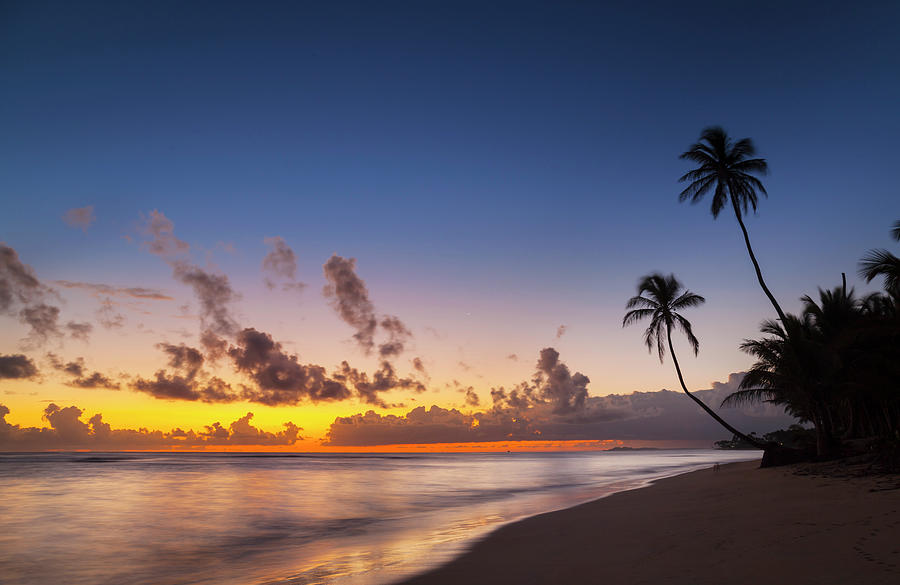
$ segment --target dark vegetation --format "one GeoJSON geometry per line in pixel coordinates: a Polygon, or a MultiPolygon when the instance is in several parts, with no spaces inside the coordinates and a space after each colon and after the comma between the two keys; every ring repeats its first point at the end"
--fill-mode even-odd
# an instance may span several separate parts
{"type": "MultiPolygon", "coordinates": [[[[777,318],[763,321],[760,339],[746,339],[740,348],[757,360],[744,378],[738,391],[725,398],[724,406],[764,401],[778,405],[812,429],[798,425],[760,437],[737,431],[687,390],[671,342],[671,329],[683,330],[696,354],[700,346],[687,321],[676,311],[702,304],[703,298],[682,289],[676,277],[653,274],[640,279],[637,296],[629,300],[623,326],[648,317],[652,323],[645,333],[645,342],[652,351],[654,343],[662,361],[666,339],[683,390],[735,437],[716,444],[721,448],[763,448],[763,467],[807,459],[823,460],[867,454],[883,469],[900,469],[900,268],[900,259],[884,248],[868,251],[860,261],[859,274],[868,282],[883,277],[884,291],[858,298],[843,276],[841,284],[829,290],[818,289],[818,299],[803,295],[800,315],[785,314],[765,282],[742,217],[751,209],[756,212],[759,193],[767,194],[757,175],[764,175],[768,168],[765,159],[757,158],[750,138],[732,142],[719,126],[703,130],[700,141],[680,156],[699,165],[679,179],[690,184],[680,193],[680,200],[695,203],[711,192],[713,218],[729,204],[736,216],[761,288],[774,307],[777,318]]],[[[890,231],[894,240],[900,241],[900,221],[890,231]]]]}

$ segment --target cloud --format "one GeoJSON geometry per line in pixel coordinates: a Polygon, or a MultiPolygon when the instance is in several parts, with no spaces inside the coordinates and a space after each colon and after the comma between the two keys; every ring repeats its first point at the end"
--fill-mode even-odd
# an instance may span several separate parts
{"type": "Polygon", "coordinates": [[[124,324],[125,318],[122,314],[115,310],[115,305],[110,297],[106,297],[100,301],[100,307],[97,309],[96,314],[99,324],[106,329],[121,328],[124,324]]]}
{"type": "Polygon", "coordinates": [[[176,345],[163,342],[156,345],[168,358],[167,366],[174,371],[158,370],[152,378],[137,377],[131,384],[132,389],[148,394],[156,398],[170,400],[200,401],[210,403],[226,403],[241,400],[241,395],[234,390],[231,385],[217,377],[207,377],[202,369],[205,360],[200,350],[183,344],[176,345]]]}
{"type": "Polygon", "coordinates": [[[506,359],[513,361],[517,361],[519,360],[519,356],[517,354],[513,353],[506,356],[506,359]]]}
{"type": "Polygon", "coordinates": [[[140,300],[153,300],[170,301],[174,298],[157,289],[153,289],[144,287],[132,287],[120,286],[97,283],[91,283],[62,280],[55,280],[54,284],[63,288],[72,289],[84,290],[97,297],[104,296],[128,297],[140,300]]]}
{"type": "Polygon", "coordinates": [[[125,317],[115,309],[122,304],[117,301],[112,298],[124,299],[125,304],[134,309],[143,301],[170,301],[174,298],[158,289],[143,287],[134,287],[63,280],[55,280],[54,284],[64,289],[85,291],[99,301],[100,305],[96,312],[97,321],[103,328],[110,329],[123,327],[125,317]]]}
{"type": "MultiPolygon", "coordinates": [[[[546,348],[540,354],[534,379],[521,383],[510,389],[491,388],[492,407],[486,411],[467,414],[434,406],[416,408],[403,415],[379,415],[372,411],[347,417],[338,417],[330,427],[324,443],[335,446],[361,446],[420,443],[439,443],[517,440],[644,440],[696,441],[698,446],[728,437],[728,433],[681,392],[665,390],[593,397],[587,394],[588,379],[579,373],[571,374],[553,348],[546,348]]],[[[732,374],[726,382],[716,382],[711,389],[694,392],[734,426],[748,432],[763,433],[790,425],[797,421],[772,404],[739,409],[721,409],[719,405],[724,396],[737,389],[743,374],[732,374]]],[[[473,388],[466,390],[467,404],[475,406],[469,392],[477,398],[473,388]]]]}
{"type": "Polygon", "coordinates": [[[351,393],[343,383],[329,377],[321,366],[300,364],[297,355],[284,352],[280,343],[274,341],[270,334],[251,328],[241,330],[237,337],[237,345],[229,349],[227,353],[237,371],[246,374],[256,385],[255,389],[245,388],[242,398],[269,405],[296,404],[305,399],[313,401],[334,401],[349,398],[351,393]]]}
{"type": "Polygon", "coordinates": [[[405,348],[405,344],[412,335],[411,331],[395,316],[385,316],[380,323],[381,328],[388,333],[389,338],[387,342],[383,343],[379,346],[379,354],[384,358],[395,357],[403,352],[405,348]]]}
{"type": "Polygon", "coordinates": [[[473,387],[468,387],[465,391],[465,400],[466,404],[470,406],[475,407],[479,406],[480,402],[479,396],[478,396],[473,387]]]}
{"type": "Polygon", "coordinates": [[[539,390],[542,397],[552,402],[555,415],[583,411],[588,394],[587,385],[590,381],[587,377],[580,373],[571,374],[567,366],[559,361],[559,352],[552,348],[546,348],[541,351],[537,366],[539,372],[543,375],[540,380],[541,386],[539,390]]]}
{"type": "Polygon", "coordinates": [[[330,300],[331,304],[342,320],[356,330],[353,337],[366,355],[370,355],[375,346],[375,336],[379,326],[388,335],[388,340],[378,345],[379,354],[382,358],[391,359],[404,352],[406,342],[412,337],[412,333],[398,317],[391,315],[384,315],[379,322],[365,282],[356,274],[356,262],[354,258],[347,259],[334,255],[323,265],[323,272],[328,283],[323,289],[323,295],[330,300]]]}
{"type": "Polygon", "coordinates": [[[158,399],[196,401],[211,403],[224,403],[233,402],[240,399],[239,395],[234,392],[231,385],[216,377],[201,381],[177,374],[172,374],[163,370],[158,370],[153,378],[147,379],[139,377],[132,382],[131,386],[134,390],[148,394],[158,399]]]}
{"type": "Polygon", "coordinates": [[[59,308],[45,303],[39,303],[34,305],[25,307],[20,311],[19,316],[20,320],[31,328],[29,339],[36,342],[44,342],[50,337],[56,337],[62,335],[59,329],[58,320],[60,311],[59,308]]]}
{"type": "Polygon", "coordinates": [[[413,368],[424,376],[427,376],[427,372],[422,359],[419,357],[415,357],[412,361],[413,368]]]}
{"type": "Polygon", "coordinates": [[[560,339],[566,332],[567,330],[567,326],[565,325],[561,325],[557,328],[556,335],[556,339],[560,339]]]}
{"type": "Polygon", "coordinates": [[[297,269],[296,256],[292,249],[284,242],[283,238],[277,236],[265,238],[263,242],[272,248],[264,258],[262,262],[262,269],[265,274],[264,282],[269,289],[275,289],[279,280],[288,282],[281,282],[281,288],[285,291],[302,291],[307,285],[296,280],[296,273],[297,269]]]}
{"type": "Polygon", "coordinates": [[[43,416],[50,427],[21,427],[5,421],[10,409],[0,403],[0,451],[72,450],[77,449],[104,450],[199,449],[214,447],[243,446],[264,446],[292,445],[302,438],[299,433],[302,429],[290,421],[283,424],[283,429],[276,432],[265,431],[251,425],[252,411],[232,422],[226,427],[217,422],[207,425],[200,431],[175,429],[169,432],[143,429],[114,429],[102,419],[102,414],[95,414],[86,422],[81,419],[84,411],[75,406],[61,407],[52,402],[45,408],[43,416]]]}
{"type": "Polygon", "coordinates": [[[71,209],[65,212],[62,217],[63,221],[69,226],[79,228],[86,232],[88,228],[96,219],[94,212],[94,208],[91,204],[84,207],[71,209]]]}
{"type": "Polygon", "coordinates": [[[364,282],[355,272],[356,261],[353,257],[348,260],[334,254],[323,266],[324,275],[328,283],[323,289],[324,296],[330,299],[333,306],[342,320],[355,329],[354,338],[366,354],[370,354],[374,346],[374,340],[377,324],[373,305],[369,298],[368,290],[364,282]]]}
{"type": "Polygon", "coordinates": [[[38,371],[32,360],[23,354],[14,354],[12,355],[0,355],[0,379],[29,379],[38,376],[38,371]]]}
{"type": "Polygon", "coordinates": [[[391,363],[387,361],[382,361],[378,370],[376,370],[371,379],[365,372],[361,372],[351,367],[345,360],[337,372],[333,373],[334,378],[347,385],[352,385],[363,402],[380,406],[384,408],[388,406],[378,394],[398,389],[412,390],[418,392],[424,392],[426,388],[423,383],[411,378],[399,378],[391,363]]]}
{"type": "Polygon", "coordinates": [[[190,379],[194,379],[200,372],[204,362],[204,356],[198,349],[188,346],[183,343],[176,345],[164,342],[157,344],[157,348],[162,350],[169,358],[168,366],[180,372],[190,379]]]}
{"type": "Polygon", "coordinates": [[[214,274],[184,261],[175,261],[173,265],[173,276],[185,284],[191,286],[200,304],[201,323],[204,329],[219,335],[233,335],[238,328],[238,324],[231,315],[229,306],[237,297],[230,284],[228,277],[223,274],[214,274]]]}
{"type": "Polygon", "coordinates": [[[177,238],[174,234],[174,223],[163,214],[153,209],[145,220],[141,228],[142,233],[152,238],[143,244],[150,253],[166,258],[171,258],[186,253],[190,250],[189,244],[177,238]]]}
{"type": "Polygon", "coordinates": [[[71,338],[83,341],[88,341],[89,336],[93,329],[93,327],[90,323],[84,322],[81,323],[70,321],[64,326],[68,331],[71,338]]]}
{"type": "Polygon", "coordinates": [[[142,233],[150,237],[143,245],[151,253],[162,257],[172,268],[175,279],[191,287],[200,305],[201,326],[204,332],[209,332],[214,335],[232,337],[240,327],[230,313],[230,305],[240,297],[233,289],[227,276],[204,269],[188,261],[185,256],[190,249],[189,245],[175,236],[173,222],[159,212],[154,210],[149,214],[141,228],[142,233]]]}
{"type": "Polygon", "coordinates": [[[54,294],[53,290],[40,282],[31,267],[22,263],[15,249],[0,243],[0,312],[16,317],[23,323],[30,327],[29,340],[34,343],[41,343],[52,337],[61,335],[58,325],[59,309],[45,302],[46,297],[54,294]]]}
{"type": "Polygon", "coordinates": [[[74,361],[65,362],[56,355],[52,353],[48,353],[47,358],[54,369],[70,375],[72,377],[64,383],[69,387],[90,388],[101,388],[117,390],[120,389],[120,384],[99,372],[95,372],[89,373],[86,368],[84,358],[78,356],[74,361]]]}
{"type": "Polygon", "coordinates": [[[22,263],[19,259],[17,252],[12,248],[0,242],[0,310],[9,311],[15,302],[22,304],[29,304],[41,298],[48,290],[36,277],[31,267],[22,263]]]}

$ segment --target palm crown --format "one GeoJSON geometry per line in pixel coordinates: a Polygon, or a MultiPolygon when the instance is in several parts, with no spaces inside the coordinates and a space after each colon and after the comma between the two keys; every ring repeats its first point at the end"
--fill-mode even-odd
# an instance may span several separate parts
{"type": "Polygon", "coordinates": [[[704,298],[685,289],[674,275],[665,276],[655,273],[641,279],[638,286],[638,295],[631,298],[625,306],[629,310],[624,316],[623,327],[649,317],[650,323],[644,334],[644,340],[651,353],[655,344],[661,362],[665,354],[666,338],[673,327],[684,332],[695,354],[699,352],[699,341],[693,333],[690,322],[677,312],[680,310],[701,305],[705,302],[704,298]]]}
{"type": "Polygon", "coordinates": [[[710,212],[716,218],[727,202],[731,202],[736,214],[746,213],[750,207],[756,212],[758,200],[757,192],[767,195],[764,184],[751,173],[766,175],[769,169],[764,158],[754,158],[756,148],[748,137],[733,143],[722,127],[714,126],[705,129],[702,133],[699,141],[679,157],[684,160],[689,160],[701,166],[684,174],[678,182],[690,182],[678,197],[680,201],[690,200],[692,204],[699,202],[708,192],[714,191],[710,212]]]}

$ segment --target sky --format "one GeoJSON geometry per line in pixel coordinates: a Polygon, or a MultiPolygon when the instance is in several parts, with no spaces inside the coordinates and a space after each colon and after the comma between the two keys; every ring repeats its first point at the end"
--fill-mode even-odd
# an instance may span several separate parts
{"type": "MultiPolygon", "coordinates": [[[[640,277],[654,271],[674,274],[707,302],[686,314],[701,342],[697,358],[676,339],[688,387],[718,398],[753,361],[738,348],[774,312],[758,286],[734,215],[711,216],[708,203],[679,204],[679,177],[691,167],[678,158],[709,125],[721,125],[735,138],[751,137],[771,169],[764,182],[770,196],[745,220],[768,285],[787,311],[797,312],[802,295],[839,284],[842,271],[859,293],[877,290],[856,277],[857,260],[870,248],[890,247],[889,226],[900,217],[895,173],[900,125],[900,6],[892,2],[617,3],[431,2],[129,2],[5,2],[0,5],[0,240],[4,244],[0,279],[11,295],[0,313],[0,432],[10,448],[198,448],[383,449],[385,445],[488,444],[503,440],[550,447],[728,438],[683,404],[672,366],[645,351],[639,326],[621,328],[624,306],[640,277]]],[[[762,431],[785,421],[762,408],[724,413],[762,431]]]]}

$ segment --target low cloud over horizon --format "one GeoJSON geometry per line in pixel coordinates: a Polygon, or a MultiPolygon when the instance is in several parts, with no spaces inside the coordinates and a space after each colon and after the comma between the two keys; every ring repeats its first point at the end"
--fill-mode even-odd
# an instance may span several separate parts
{"type": "Polygon", "coordinates": [[[167,432],[143,428],[137,429],[114,429],[102,420],[102,414],[96,414],[86,421],[81,420],[84,411],[75,406],[61,407],[52,402],[44,410],[42,418],[48,422],[49,427],[24,427],[7,423],[6,417],[10,412],[9,408],[0,403],[0,451],[29,451],[86,449],[97,450],[202,449],[208,447],[249,446],[263,447],[292,445],[302,438],[299,433],[302,429],[290,421],[283,423],[284,429],[273,433],[255,427],[250,423],[253,416],[251,412],[225,426],[217,422],[205,426],[200,431],[176,429],[167,432]]]}
{"type": "MultiPolygon", "coordinates": [[[[730,439],[729,433],[703,411],[681,391],[664,390],[579,398],[581,387],[574,381],[577,374],[569,381],[550,378],[536,385],[520,385],[508,391],[502,388],[492,390],[493,407],[486,411],[465,413],[457,409],[446,409],[436,405],[415,407],[404,415],[383,415],[370,411],[336,419],[329,429],[323,444],[331,446],[370,446],[417,443],[454,443],[499,441],[560,440],[707,441],[730,439]],[[560,409],[560,395],[568,406],[560,409]]],[[[776,406],[765,404],[739,408],[719,408],[722,400],[737,389],[744,373],[732,373],[726,382],[715,382],[710,389],[692,392],[738,429],[760,434],[789,426],[798,421],[776,406]]]]}

